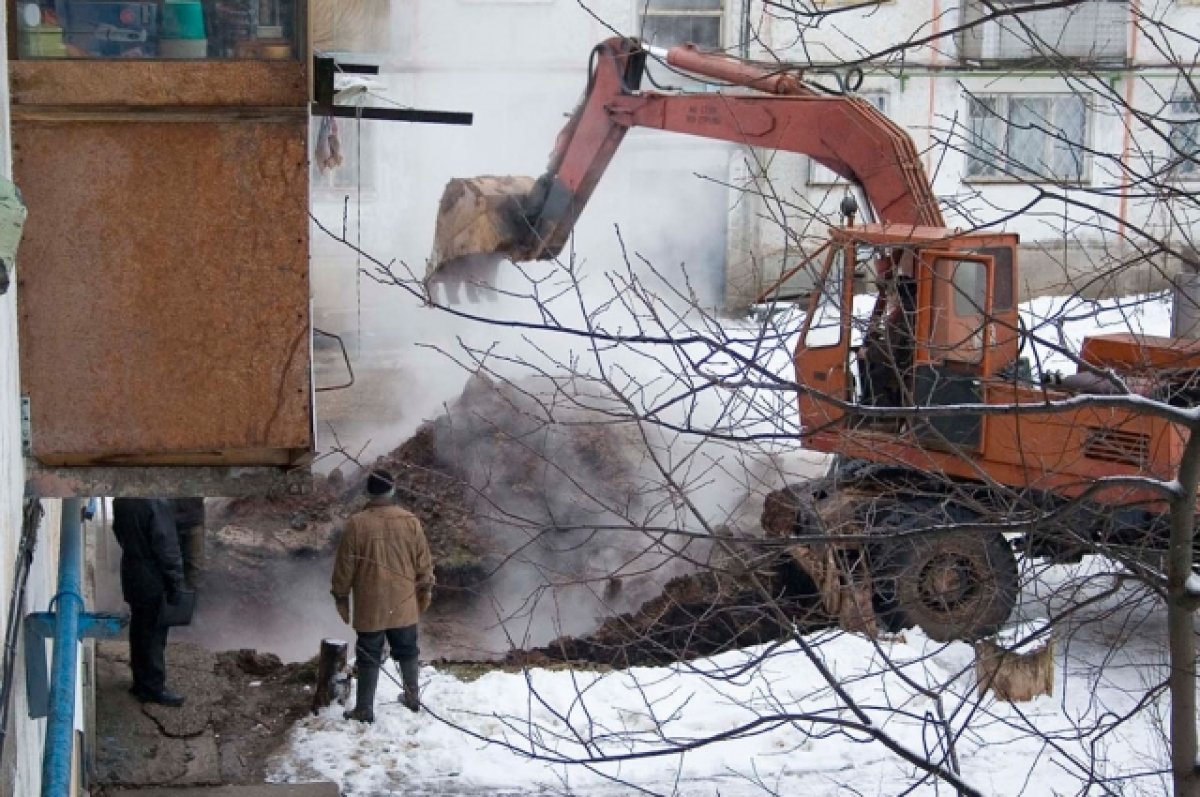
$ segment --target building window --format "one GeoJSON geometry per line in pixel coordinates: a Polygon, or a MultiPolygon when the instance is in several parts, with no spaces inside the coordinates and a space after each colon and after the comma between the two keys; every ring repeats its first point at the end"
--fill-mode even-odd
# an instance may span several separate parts
{"type": "Polygon", "coordinates": [[[1176,176],[1188,179],[1200,179],[1200,100],[1193,98],[1187,99],[1179,98],[1171,101],[1169,105],[1169,117],[1171,121],[1170,137],[1172,170],[1176,176]]]}
{"type": "MultiPolygon", "coordinates": [[[[831,170],[814,160],[810,159],[809,164],[808,184],[814,186],[844,185],[847,181],[831,170]]],[[[886,116],[888,112],[888,92],[864,92],[859,96],[873,105],[886,116]]]]}
{"type": "Polygon", "coordinates": [[[659,46],[671,46],[683,43],[692,43],[707,49],[720,49],[722,41],[723,0],[637,0],[641,16],[641,38],[651,44],[659,46]]]}
{"type": "Polygon", "coordinates": [[[1035,95],[1002,94],[969,96],[968,103],[967,177],[977,179],[1015,181],[1048,181],[1083,182],[1087,177],[1087,99],[1080,94],[1035,95]]]}
{"type": "Polygon", "coordinates": [[[1062,65],[1065,60],[1096,64],[1124,65],[1127,58],[1130,18],[1128,3],[1121,0],[1077,0],[1067,3],[1041,3],[1030,0],[964,0],[960,3],[962,27],[956,35],[959,57],[968,62],[987,63],[1017,62],[1023,65],[1048,64],[1062,65]]]}

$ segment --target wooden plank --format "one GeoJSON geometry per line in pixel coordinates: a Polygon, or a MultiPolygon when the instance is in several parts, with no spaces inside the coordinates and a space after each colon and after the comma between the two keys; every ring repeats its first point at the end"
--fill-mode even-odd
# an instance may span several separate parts
{"type": "Polygon", "coordinates": [[[287,122],[307,118],[307,110],[302,108],[280,107],[263,107],[195,108],[188,107],[134,106],[116,107],[98,106],[35,105],[14,107],[11,111],[12,121],[45,122],[95,122],[99,121],[160,122],[191,122],[230,121],[287,122]]]}
{"type": "Polygon", "coordinates": [[[307,61],[149,61],[77,59],[10,61],[11,101],[14,107],[28,105],[106,106],[215,106],[306,107],[310,97],[307,61]]]}

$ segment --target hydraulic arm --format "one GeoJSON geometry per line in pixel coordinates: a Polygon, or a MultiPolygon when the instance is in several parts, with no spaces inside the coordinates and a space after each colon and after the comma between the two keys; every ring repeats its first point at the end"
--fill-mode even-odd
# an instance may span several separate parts
{"type": "Polygon", "coordinates": [[[703,52],[690,45],[652,52],[635,40],[613,37],[594,48],[586,93],[571,119],[560,133],[546,172],[540,177],[486,177],[452,180],[445,190],[439,211],[431,271],[448,265],[503,257],[516,261],[556,258],[626,133],[632,127],[653,128],[763,148],[804,154],[860,186],[878,222],[942,227],[942,218],[916,149],[907,133],[865,100],[851,95],[821,92],[803,80],[795,70],[703,52]],[[648,57],[662,57],[670,66],[693,75],[728,84],[733,91],[671,94],[639,90],[648,57]]]}

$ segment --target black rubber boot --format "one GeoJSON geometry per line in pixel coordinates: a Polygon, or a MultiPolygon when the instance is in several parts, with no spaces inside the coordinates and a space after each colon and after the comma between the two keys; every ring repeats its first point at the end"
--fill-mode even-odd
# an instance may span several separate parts
{"type": "Polygon", "coordinates": [[[347,719],[370,723],[374,722],[373,704],[379,675],[379,666],[359,665],[355,709],[344,712],[343,718],[347,719]]]}
{"type": "Polygon", "coordinates": [[[414,712],[418,712],[420,708],[418,683],[419,663],[417,657],[396,660],[402,677],[403,689],[401,700],[404,706],[414,712]]]}

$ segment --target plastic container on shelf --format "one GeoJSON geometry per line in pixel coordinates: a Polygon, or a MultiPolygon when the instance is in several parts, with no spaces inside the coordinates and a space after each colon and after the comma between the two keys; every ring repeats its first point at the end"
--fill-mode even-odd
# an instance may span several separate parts
{"type": "Polygon", "coordinates": [[[199,0],[166,0],[163,5],[162,12],[162,37],[173,39],[206,39],[203,8],[199,0]]]}
{"type": "Polygon", "coordinates": [[[194,39],[169,39],[165,38],[160,41],[160,55],[165,58],[190,59],[203,59],[208,57],[208,42],[206,38],[194,39]]]}
{"type": "Polygon", "coordinates": [[[153,2],[95,2],[91,0],[73,0],[66,4],[65,42],[89,56],[100,57],[152,57],[158,55],[158,4],[153,2]]]}
{"type": "Polygon", "coordinates": [[[199,0],[165,0],[162,9],[162,37],[160,43],[160,53],[164,58],[201,59],[208,57],[208,42],[206,37],[203,8],[199,0]]]}
{"type": "Polygon", "coordinates": [[[68,55],[64,38],[64,32],[62,26],[41,24],[21,31],[22,57],[31,58],[60,58],[68,55]]]}

